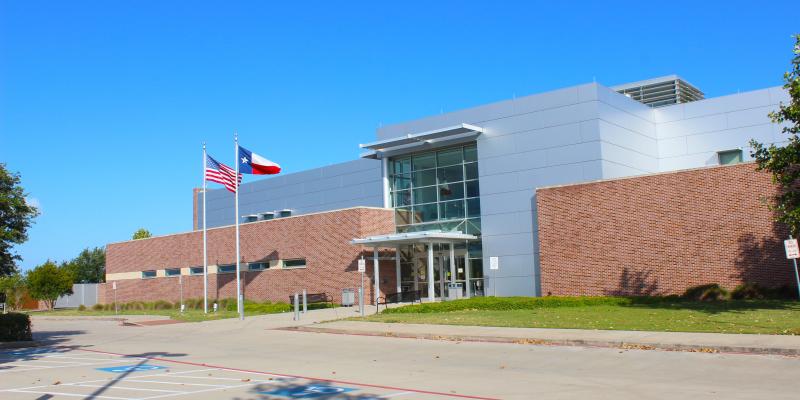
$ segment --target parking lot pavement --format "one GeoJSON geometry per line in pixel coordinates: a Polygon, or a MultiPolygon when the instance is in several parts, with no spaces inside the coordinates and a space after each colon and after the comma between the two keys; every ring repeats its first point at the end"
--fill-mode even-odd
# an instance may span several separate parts
{"type": "Polygon", "coordinates": [[[162,399],[217,399],[221,398],[298,399],[384,399],[471,398],[442,393],[429,393],[422,391],[309,378],[211,366],[168,360],[169,354],[152,354],[126,356],[69,348],[45,348],[0,352],[0,399],[48,399],[71,398],[131,400],[162,399]]]}

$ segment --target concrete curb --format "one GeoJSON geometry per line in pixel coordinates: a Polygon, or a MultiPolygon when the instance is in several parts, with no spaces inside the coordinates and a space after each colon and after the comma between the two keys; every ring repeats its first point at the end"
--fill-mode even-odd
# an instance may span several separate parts
{"type": "Polygon", "coordinates": [[[794,357],[800,356],[800,349],[767,347],[735,346],[703,345],[663,343],[642,343],[619,341],[566,339],[541,339],[530,337],[507,337],[463,335],[448,335],[417,333],[387,332],[341,329],[303,326],[278,328],[278,330],[301,332],[364,336],[450,341],[520,344],[537,345],[570,346],[611,348],[617,349],[675,351],[707,353],[720,353],[770,355],[776,355],[794,357]]]}

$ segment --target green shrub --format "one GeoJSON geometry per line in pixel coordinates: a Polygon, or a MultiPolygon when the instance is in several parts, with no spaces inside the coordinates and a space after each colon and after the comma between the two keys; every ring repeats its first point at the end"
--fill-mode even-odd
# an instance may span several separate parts
{"type": "Polygon", "coordinates": [[[682,297],[689,300],[702,301],[716,301],[728,299],[728,291],[716,283],[712,283],[688,288],[684,293],[682,297]]]}
{"type": "MultiPolygon", "coordinates": [[[[161,300],[157,300],[159,301],[154,302],[153,307],[154,310],[164,310],[173,309],[173,303],[167,301],[161,300]]],[[[178,309],[180,308],[180,304],[178,303],[176,308],[178,309]]]]}
{"type": "Polygon", "coordinates": [[[100,311],[105,310],[105,305],[103,304],[99,304],[99,303],[92,306],[92,310],[96,311],[100,311]]]}
{"type": "Polygon", "coordinates": [[[78,311],[86,311],[87,309],[88,308],[84,305],[82,304],[78,307],[78,311]]]}
{"type": "Polygon", "coordinates": [[[31,324],[29,315],[21,313],[10,313],[6,314],[0,314],[0,341],[28,341],[32,340],[31,324]]]}
{"type": "Polygon", "coordinates": [[[737,286],[731,293],[731,299],[738,300],[746,300],[763,299],[768,298],[768,289],[764,288],[757,284],[746,283],[737,286]]]}

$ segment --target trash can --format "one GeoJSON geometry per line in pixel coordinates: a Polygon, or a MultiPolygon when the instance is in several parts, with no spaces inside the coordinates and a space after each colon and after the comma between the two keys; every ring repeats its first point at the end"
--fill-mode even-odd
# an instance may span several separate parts
{"type": "Polygon", "coordinates": [[[448,300],[454,300],[461,299],[462,297],[462,283],[448,283],[447,287],[448,291],[448,300]]]}
{"type": "Polygon", "coordinates": [[[355,302],[355,289],[343,289],[342,292],[342,298],[341,305],[344,306],[353,306],[355,302]]]}

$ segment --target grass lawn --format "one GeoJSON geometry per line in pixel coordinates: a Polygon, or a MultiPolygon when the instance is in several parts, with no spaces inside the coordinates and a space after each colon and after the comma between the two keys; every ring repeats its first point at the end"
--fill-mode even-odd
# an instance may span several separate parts
{"type": "MultiPolygon", "coordinates": [[[[172,319],[190,322],[195,322],[228,318],[238,318],[238,312],[231,310],[220,310],[215,313],[210,311],[207,315],[200,309],[188,309],[182,313],[175,309],[170,309],[120,310],[118,314],[111,310],[93,310],[89,309],[82,311],[75,309],[62,309],[51,311],[42,311],[28,312],[32,316],[50,316],[57,317],[61,316],[65,317],[76,316],[106,316],[145,315],[168,316],[172,319]]],[[[272,314],[291,311],[291,306],[284,303],[277,303],[269,304],[249,302],[245,304],[245,316],[272,314]]]]}
{"type": "Polygon", "coordinates": [[[674,298],[602,298],[479,298],[449,302],[409,306],[388,310],[380,314],[364,318],[369,321],[406,323],[514,327],[597,329],[610,330],[672,331],[695,332],[782,334],[800,335],[800,301],[750,300],[706,302],[687,301],[674,298]]]}

